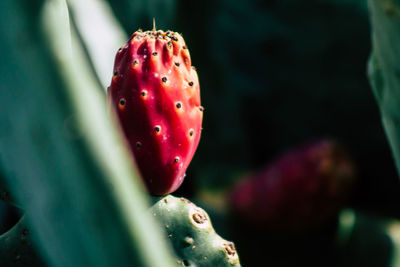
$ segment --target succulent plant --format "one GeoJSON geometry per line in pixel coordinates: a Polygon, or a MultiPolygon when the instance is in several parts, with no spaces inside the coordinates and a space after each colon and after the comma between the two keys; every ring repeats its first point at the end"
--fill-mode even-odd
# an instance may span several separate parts
{"type": "Polygon", "coordinates": [[[400,120],[400,78],[398,64],[398,60],[399,54],[397,45],[400,41],[400,4],[396,1],[385,1],[369,0],[369,6],[372,30],[372,51],[368,66],[368,74],[371,86],[380,110],[383,125],[387,135],[393,153],[398,172],[400,174],[400,129],[398,121],[400,120]]]}
{"type": "Polygon", "coordinates": [[[0,236],[0,258],[1,266],[26,267],[40,267],[47,266],[43,260],[37,252],[37,250],[32,243],[29,229],[26,223],[26,217],[21,217],[18,223],[5,233],[0,236]]]}
{"type": "MultiPolygon", "coordinates": [[[[87,47],[79,36],[79,28],[73,27],[77,22],[69,13],[69,7],[64,0],[21,1],[4,0],[0,4],[0,29],[2,41],[0,45],[0,76],[2,81],[0,127],[1,131],[0,146],[1,185],[23,210],[32,236],[32,243],[48,265],[53,266],[173,266],[173,253],[152,218],[145,218],[143,214],[149,206],[147,195],[135,167],[129,159],[129,151],[125,147],[117,124],[107,116],[105,101],[106,96],[95,75],[90,61],[85,53],[87,47]],[[16,98],[24,102],[23,107],[14,104],[16,98]]],[[[94,31],[97,25],[91,25],[94,31]]],[[[4,261],[0,259],[1,267],[4,261]]]]}
{"type": "Polygon", "coordinates": [[[308,227],[324,221],[338,213],[350,191],[355,179],[355,167],[348,154],[338,143],[330,140],[324,140],[298,147],[286,153],[262,170],[239,181],[231,194],[231,205],[232,211],[248,222],[253,224],[269,226],[273,228],[287,229],[308,227]]]}
{"type": "Polygon", "coordinates": [[[180,258],[176,261],[184,266],[194,266],[203,267],[216,266],[220,267],[227,266],[240,266],[239,258],[233,243],[225,240],[216,233],[206,212],[185,198],[179,198],[169,195],[155,202],[150,210],[151,214],[160,222],[172,244],[176,254],[180,258]]]}
{"type": "Polygon", "coordinates": [[[192,66],[188,49],[182,37],[177,33],[169,31],[154,30],[145,32],[139,31],[135,32],[124,46],[119,49],[115,58],[114,73],[108,92],[109,103],[114,107],[126,137],[129,143],[138,167],[150,193],[159,196],[168,194],[176,190],[183,181],[188,166],[198,145],[200,138],[203,113],[203,108],[200,104],[199,82],[196,71],[192,66]]]}

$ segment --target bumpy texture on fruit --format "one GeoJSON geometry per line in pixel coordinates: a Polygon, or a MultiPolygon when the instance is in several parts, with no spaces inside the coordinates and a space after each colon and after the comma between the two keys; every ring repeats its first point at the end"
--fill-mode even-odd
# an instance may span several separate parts
{"type": "Polygon", "coordinates": [[[233,243],[225,240],[218,235],[213,228],[208,214],[203,210],[185,198],[178,198],[170,195],[163,198],[154,204],[149,212],[161,223],[171,241],[176,254],[180,258],[176,261],[183,266],[192,266],[205,267],[214,266],[223,267],[225,266],[236,267],[240,266],[239,258],[233,243]]]}
{"type": "Polygon", "coordinates": [[[232,211],[250,224],[267,226],[278,229],[292,230],[305,228],[319,224],[335,216],[344,203],[355,180],[355,168],[346,151],[334,141],[325,140],[302,146],[286,154],[259,172],[238,182],[232,192],[230,200],[232,211]]]}
{"type": "Polygon", "coordinates": [[[133,34],[125,46],[119,49],[116,56],[112,81],[108,91],[108,101],[115,108],[123,130],[135,157],[138,167],[150,193],[154,195],[165,195],[174,191],[179,187],[185,176],[185,172],[199,143],[203,113],[203,108],[200,104],[200,96],[198,76],[195,69],[191,65],[191,61],[188,49],[183,39],[178,33],[158,31],[153,30],[144,32],[138,31],[133,34]]]}

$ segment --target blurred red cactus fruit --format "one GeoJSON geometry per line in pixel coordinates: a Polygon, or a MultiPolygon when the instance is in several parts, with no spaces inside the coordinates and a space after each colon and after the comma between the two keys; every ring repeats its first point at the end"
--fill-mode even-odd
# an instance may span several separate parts
{"type": "Polygon", "coordinates": [[[154,30],[145,32],[137,31],[131,36],[126,45],[119,49],[116,55],[111,85],[108,89],[108,101],[115,109],[124,133],[129,143],[138,167],[149,192],[153,195],[165,195],[174,191],[181,185],[185,176],[185,172],[194,154],[200,139],[203,112],[203,108],[200,104],[199,80],[196,71],[192,66],[189,52],[183,38],[177,32],[154,30]]]}
{"type": "Polygon", "coordinates": [[[325,140],[302,146],[284,155],[255,175],[242,179],[234,188],[230,196],[230,204],[233,212],[248,223],[259,226],[267,226],[272,229],[291,230],[303,229],[317,225],[335,216],[344,204],[355,181],[355,167],[348,154],[336,141],[325,140]]]}

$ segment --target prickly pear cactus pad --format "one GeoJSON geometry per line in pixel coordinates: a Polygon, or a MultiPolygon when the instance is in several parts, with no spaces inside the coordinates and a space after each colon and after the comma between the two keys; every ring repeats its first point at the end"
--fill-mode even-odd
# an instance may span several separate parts
{"type": "Polygon", "coordinates": [[[150,193],[157,196],[165,195],[174,191],[180,186],[185,176],[185,172],[199,143],[200,137],[203,113],[203,108],[200,104],[200,98],[199,83],[196,71],[191,65],[191,61],[188,49],[181,35],[170,31],[154,30],[145,32],[137,31],[131,36],[126,45],[119,49],[115,58],[114,73],[111,84],[108,90],[108,101],[115,110],[135,158],[140,171],[150,193]]]}
{"type": "Polygon", "coordinates": [[[0,236],[0,266],[27,267],[40,267],[47,266],[39,256],[37,252],[30,239],[30,232],[27,227],[25,217],[22,217],[17,224],[13,226],[10,230],[0,236]]]}
{"type": "Polygon", "coordinates": [[[220,267],[225,266],[240,266],[239,258],[233,243],[225,240],[216,233],[206,212],[185,198],[178,198],[170,195],[161,199],[153,205],[149,212],[162,224],[172,244],[176,254],[180,258],[176,261],[183,266],[203,266],[205,267],[216,266],[220,267]]]}

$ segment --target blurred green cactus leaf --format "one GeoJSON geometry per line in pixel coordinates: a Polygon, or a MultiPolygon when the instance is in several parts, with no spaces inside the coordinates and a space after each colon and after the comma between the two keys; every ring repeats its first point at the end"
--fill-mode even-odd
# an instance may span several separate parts
{"type": "Polygon", "coordinates": [[[144,215],[148,202],[130,155],[126,150],[118,129],[112,117],[108,116],[104,96],[87,60],[75,29],[70,27],[69,14],[65,0],[29,1],[3,0],[0,4],[0,31],[1,35],[0,52],[2,60],[0,64],[0,76],[2,80],[0,94],[0,103],[2,110],[0,117],[0,164],[4,178],[3,182],[24,210],[27,222],[32,232],[32,241],[37,247],[46,262],[51,266],[174,266],[173,254],[152,218],[144,215]]]}
{"type": "Polygon", "coordinates": [[[126,42],[127,36],[121,27],[117,19],[114,17],[111,9],[107,2],[99,0],[87,0],[83,1],[77,0],[68,0],[67,2],[70,9],[72,25],[75,28],[81,42],[86,49],[86,51],[103,89],[105,91],[111,80],[113,71],[112,68],[116,51],[118,48],[126,42]]]}
{"type": "Polygon", "coordinates": [[[392,0],[369,0],[370,17],[372,29],[372,41],[373,51],[369,61],[368,70],[369,79],[380,110],[383,124],[394,156],[395,162],[398,172],[400,172],[400,67],[399,63],[400,55],[400,51],[399,47],[400,41],[400,1],[392,0]]]}
{"type": "Polygon", "coordinates": [[[4,234],[0,235],[0,258],[1,266],[26,267],[41,267],[46,265],[38,255],[30,239],[30,232],[26,225],[26,220],[23,216],[18,223],[14,227],[4,234]]]}

